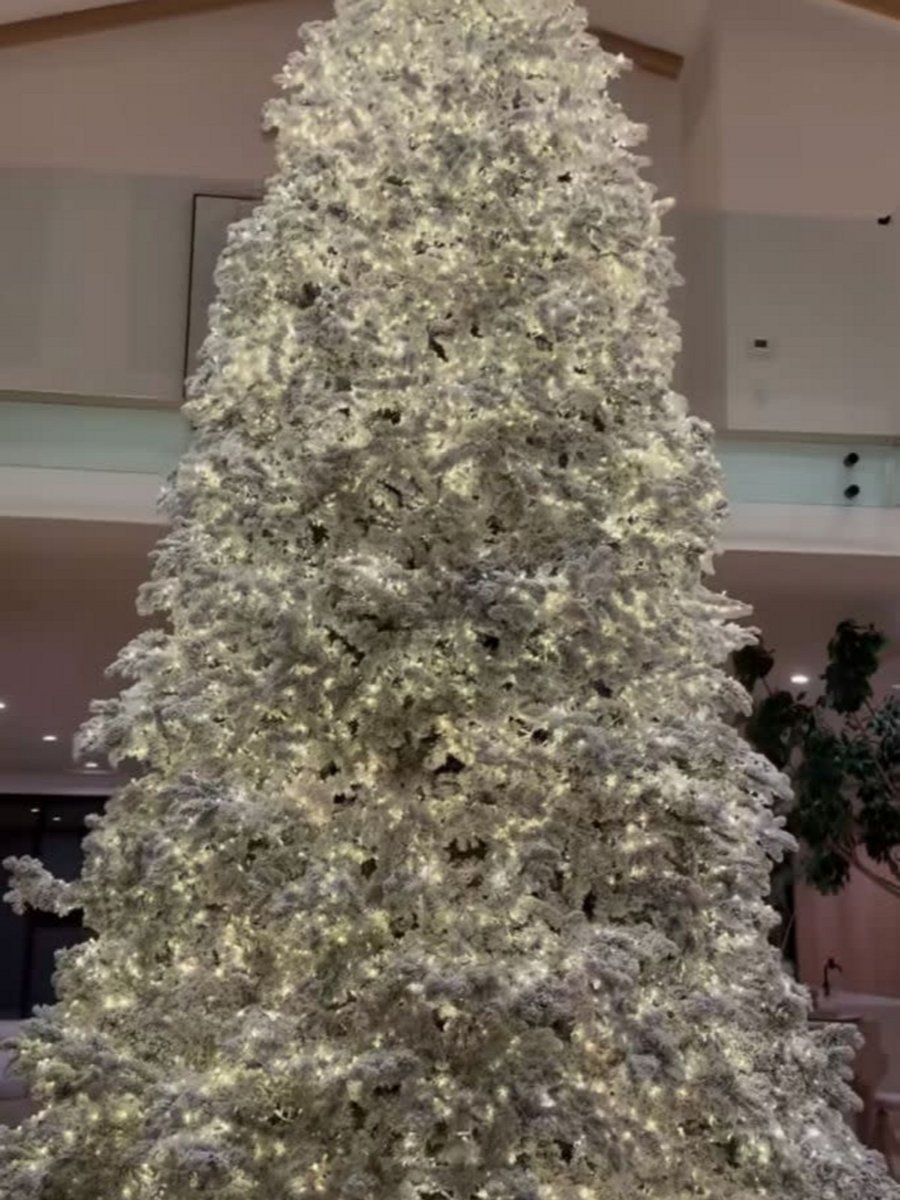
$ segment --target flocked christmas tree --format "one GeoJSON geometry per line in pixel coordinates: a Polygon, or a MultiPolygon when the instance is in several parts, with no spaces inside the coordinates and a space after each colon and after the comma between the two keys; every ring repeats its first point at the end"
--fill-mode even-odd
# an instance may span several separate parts
{"type": "Polygon", "coordinates": [[[58,976],[59,1003],[26,1028],[20,1058],[42,1111],[0,1142],[0,1195],[17,1200],[399,1200],[886,1200],[900,1193],[845,1125],[849,1048],[840,1032],[809,1032],[806,995],[787,978],[766,940],[769,859],[784,843],[770,803],[783,782],[735,736],[728,718],[747,701],[720,665],[747,636],[730,623],[739,610],[701,584],[724,514],[709,433],[669,390],[677,337],[665,305],[674,270],[657,203],[632,150],[639,136],[606,93],[618,65],[586,34],[584,15],[565,0],[342,0],[336,22],[307,27],[268,117],[279,132],[279,169],[256,216],[231,231],[210,337],[188,409],[198,434],[167,501],[172,523],[141,605],[168,616],[169,630],[140,637],[121,657],[134,686],[99,708],[86,740],[146,765],[91,836],[83,880],[60,885],[30,860],[14,864],[14,902],[83,910],[96,939],[66,954],[58,976]]]}

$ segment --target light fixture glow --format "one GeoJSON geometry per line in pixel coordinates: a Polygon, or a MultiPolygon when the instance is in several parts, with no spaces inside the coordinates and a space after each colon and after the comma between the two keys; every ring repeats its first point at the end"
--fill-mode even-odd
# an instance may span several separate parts
{"type": "Polygon", "coordinates": [[[40,813],[40,809],[36,807],[30,810],[31,814],[38,814],[40,813]]]}
{"type": "Polygon", "coordinates": [[[791,677],[791,683],[797,685],[805,685],[810,683],[810,677],[802,674],[796,674],[791,677]]]}
{"type": "Polygon", "coordinates": [[[93,761],[89,761],[84,764],[86,770],[95,770],[99,769],[99,763],[93,761]]]}
{"type": "Polygon", "coordinates": [[[58,740],[58,736],[54,734],[45,734],[41,740],[45,743],[56,743],[58,740]]]}
{"type": "Polygon", "coordinates": [[[0,711],[5,711],[7,707],[7,705],[5,701],[0,700],[0,711]]]}

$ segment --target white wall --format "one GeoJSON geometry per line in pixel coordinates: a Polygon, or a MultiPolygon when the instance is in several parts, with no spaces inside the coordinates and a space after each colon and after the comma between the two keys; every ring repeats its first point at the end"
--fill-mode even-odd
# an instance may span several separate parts
{"type": "Polygon", "coordinates": [[[900,156],[893,152],[900,101],[900,24],[868,15],[835,0],[715,0],[711,10],[714,25],[703,70],[706,80],[696,91],[710,93],[711,103],[694,102],[697,123],[705,111],[719,113],[718,125],[701,132],[716,144],[694,146],[696,160],[692,165],[692,192],[696,203],[715,209],[828,217],[874,216],[900,203],[900,156]]]}
{"type": "MultiPolygon", "coordinates": [[[[878,228],[874,216],[900,203],[900,155],[887,153],[900,103],[900,27],[864,19],[824,0],[716,0],[715,23],[691,58],[682,84],[632,70],[615,87],[631,117],[649,126],[650,174],[663,194],[688,200],[669,220],[688,287],[672,298],[687,346],[678,383],[696,410],[722,429],[897,436],[900,424],[894,381],[899,377],[900,265],[895,231],[878,228]],[[770,336],[774,353],[764,362],[748,354],[748,340],[770,336]]],[[[263,4],[0,51],[0,107],[17,117],[0,123],[0,254],[7,286],[0,297],[0,391],[131,397],[173,405],[180,397],[192,192],[244,192],[258,186],[271,168],[271,147],[260,131],[259,113],[301,20],[328,16],[328,0],[274,0],[263,4]]]]}
{"type": "Polygon", "coordinates": [[[900,435],[900,224],[882,228],[873,217],[833,219],[687,210],[680,223],[680,263],[689,284],[684,312],[684,390],[696,411],[727,432],[895,438],[900,435]],[[755,339],[766,339],[770,348],[762,352],[755,349],[755,339]]]}
{"type": "MultiPolygon", "coordinates": [[[[0,52],[0,108],[17,116],[0,124],[0,252],[5,286],[0,295],[0,392],[142,401],[173,405],[181,402],[193,194],[199,191],[242,195],[258,191],[272,166],[272,146],[260,129],[260,108],[275,89],[272,78],[295,45],[298,22],[328,15],[326,0],[275,0],[269,4],[175,19],[0,52]]],[[[651,174],[664,195],[680,191],[680,110],[675,83],[633,70],[617,86],[631,116],[650,127],[651,174]]]]}
{"type": "Polygon", "coordinates": [[[105,33],[80,36],[0,51],[0,111],[8,115],[0,124],[0,166],[53,167],[107,173],[236,179],[261,178],[271,169],[271,150],[260,130],[259,113],[274,90],[272,79],[296,44],[296,29],[301,22],[329,15],[330,7],[322,0],[275,0],[271,3],[146,23],[105,33]]]}
{"type": "Polygon", "coordinates": [[[900,24],[872,18],[831,0],[715,0],[710,29],[689,64],[684,83],[684,194],[688,208],[682,261],[691,286],[686,323],[688,393],[719,428],[734,431],[896,437],[900,432],[900,341],[900,155],[892,152],[900,103],[900,24]],[[757,336],[771,341],[768,355],[754,354],[750,345],[757,336]],[[877,217],[899,211],[894,226],[878,226],[877,217]]]}
{"type": "Polygon", "coordinates": [[[295,45],[299,22],[329,14],[324,0],[276,0],[267,4],[169,20],[0,51],[0,110],[15,117],[0,122],[0,251],[5,285],[0,297],[0,391],[180,403],[182,388],[193,193],[200,190],[238,195],[257,190],[272,167],[272,146],[261,130],[260,109],[276,89],[271,80],[295,45]]]}
{"type": "MultiPolygon", "coordinates": [[[[271,148],[260,130],[259,115],[263,104],[276,90],[271,80],[297,42],[296,29],[305,21],[328,18],[332,10],[329,0],[274,0],[267,4],[145,23],[119,30],[0,50],[0,110],[17,116],[0,123],[0,166],[51,167],[110,173],[261,180],[271,168],[271,148]]],[[[631,70],[617,87],[633,118],[652,125],[650,147],[661,187],[668,193],[680,190],[680,107],[675,82],[631,70]]]]}
{"type": "Polygon", "coordinates": [[[164,404],[181,403],[190,269],[193,194],[207,190],[239,195],[259,188],[258,181],[231,181],[21,167],[0,169],[0,260],[3,264],[4,289],[0,292],[0,391],[29,395],[37,394],[147,401],[164,404]]]}
{"type": "Polygon", "coordinates": [[[683,187],[682,121],[681,112],[681,88],[678,82],[633,68],[624,73],[614,86],[613,93],[625,109],[631,119],[647,127],[648,137],[642,152],[651,160],[646,172],[664,197],[680,198],[683,187]]]}
{"type": "Polygon", "coordinates": [[[873,218],[823,219],[732,213],[721,218],[723,230],[726,325],[727,418],[730,430],[890,436],[900,435],[900,237],[900,223],[884,228],[873,218]],[[771,347],[763,354],[752,349],[754,338],[767,338],[771,347]]]}

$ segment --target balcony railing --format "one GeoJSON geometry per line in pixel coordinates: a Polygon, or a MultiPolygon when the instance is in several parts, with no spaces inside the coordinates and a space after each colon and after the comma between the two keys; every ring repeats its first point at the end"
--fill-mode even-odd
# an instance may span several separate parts
{"type": "MultiPolygon", "coordinates": [[[[805,438],[800,436],[722,435],[718,444],[732,510],[732,546],[747,549],[802,549],[822,552],[900,554],[900,442],[888,439],[805,438]]],[[[190,440],[187,425],[177,410],[129,408],[97,404],[46,403],[15,399],[0,403],[0,515],[148,522],[155,522],[154,502],[163,481],[190,440]]]]}
{"type": "Polygon", "coordinates": [[[725,435],[719,439],[718,451],[726,473],[731,504],[767,504],[861,508],[900,508],[900,443],[887,440],[863,439],[858,441],[830,439],[810,440],[799,437],[746,437],[725,435]]]}

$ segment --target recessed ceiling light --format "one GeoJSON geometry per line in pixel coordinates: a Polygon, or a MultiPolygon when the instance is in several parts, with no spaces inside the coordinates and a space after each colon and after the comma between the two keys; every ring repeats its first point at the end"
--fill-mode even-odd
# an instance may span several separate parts
{"type": "Polygon", "coordinates": [[[805,685],[810,683],[810,677],[802,674],[796,674],[791,677],[791,683],[795,685],[805,685]]]}
{"type": "Polygon", "coordinates": [[[54,734],[44,734],[42,740],[43,742],[48,743],[56,743],[58,740],[58,736],[54,734]]]}
{"type": "Polygon", "coordinates": [[[30,809],[31,814],[39,814],[41,809],[37,808],[31,808],[31,811],[30,809]]]}
{"type": "Polygon", "coordinates": [[[61,822],[62,819],[61,816],[55,816],[52,818],[53,822],[61,822]]]}
{"type": "Polygon", "coordinates": [[[95,770],[99,769],[99,763],[93,761],[89,761],[84,764],[86,770],[95,770]]]}
{"type": "Polygon", "coordinates": [[[6,710],[7,706],[6,702],[1,700],[0,701],[0,711],[2,711],[6,710]]]}

